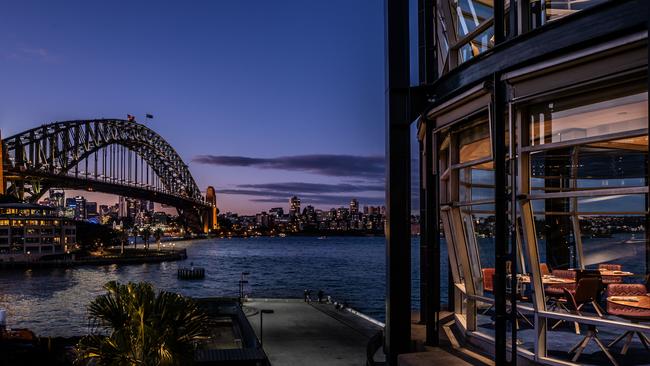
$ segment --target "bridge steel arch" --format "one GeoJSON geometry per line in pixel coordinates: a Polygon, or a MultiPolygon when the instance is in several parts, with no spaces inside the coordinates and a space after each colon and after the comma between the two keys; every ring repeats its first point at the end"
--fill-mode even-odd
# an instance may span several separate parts
{"type": "Polygon", "coordinates": [[[198,228],[213,227],[213,223],[201,222],[213,216],[204,214],[217,204],[213,198],[209,201],[204,198],[189,169],[175,150],[162,136],[146,126],[138,123],[119,119],[95,119],[57,122],[43,125],[6,138],[3,142],[3,169],[6,182],[6,193],[26,201],[35,202],[51,187],[91,190],[150,200],[175,206],[182,213],[194,217],[194,226],[198,228]]]}

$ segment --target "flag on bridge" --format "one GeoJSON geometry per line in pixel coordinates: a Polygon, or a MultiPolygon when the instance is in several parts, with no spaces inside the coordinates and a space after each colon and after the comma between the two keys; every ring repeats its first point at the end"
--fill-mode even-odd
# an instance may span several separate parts
{"type": "Polygon", "coordinates": [[[146,114],[146,118],[148,119],[152,119],[155,117],[151,114],[146,114]]]}

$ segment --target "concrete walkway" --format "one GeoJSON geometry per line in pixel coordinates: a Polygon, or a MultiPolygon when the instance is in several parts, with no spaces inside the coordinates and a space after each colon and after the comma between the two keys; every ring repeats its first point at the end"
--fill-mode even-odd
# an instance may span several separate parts
{"type": "Polygon", "coordinates": [[[356,316],[346,311],[335,310],[332,304],[309,304],[300,300],[254,299],[245,303],[245,307],[256,311],[246,311],[249,320],[258,337],[260,336],[260,309],[267,309],[274,310],[274,314],[264,314],[263,325],[263,347],[273,366],[293,365],[340,366],[349,365],[361,366],[366,364],[366,346],[369,339],[380,327],[366,320],[356,316]]]}

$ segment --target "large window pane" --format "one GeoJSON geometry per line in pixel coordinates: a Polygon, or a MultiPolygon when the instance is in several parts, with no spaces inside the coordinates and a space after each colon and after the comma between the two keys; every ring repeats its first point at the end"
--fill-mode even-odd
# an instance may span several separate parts
{"type": "Polygon", "coordinates": [[[615,279],[621,282],[636,275],[642,281],[646,271],[645,260],[645,215],[603,215],[592,216],[580,215],[580,226],[585,268],[595,269],[604,264],[612,264],[619,265],[621,270],[635,274],[615,279]]]}
{"type": "Polygon", "coordinates": [[[575,98],[564,98],[539,104],[531,107],[529,119],[530,127],[530,146],[537,146],[552,143],[564,142],[578,139],[591,138],[612,134],[646,129],[648,114],[647,91],[640,91],[641,86],[638,88],[634,87],[628,90],[623,90],[620,95],[612,97],[612,93],[595,93],[585,97],[575,98]]]}
{"type": "Polygon", "coordinates": [[[468,202],[482,200],[494,200],[494,176],[493,163],[489,162],[483,164],[471,166],[459,170],[460,188],[460,202],[468,202]]]}
{"type": "Polygon", "coordinates": [[[543,4],[546,16],[546,21],[553,21],[574,13],[592,6],[605,2],[607,0],[544,0],[543,4]]]}
{"type": "Polygon", "coordinates": [[[459,162],[464,163],[490,157],[491,155],[491,149],[490,130],[487,121],[473,127],[462,130],[458,134],[458,143],[460,147],[459,152],[459,162]]]}
{"type": "Polygon", "coordinates": [[[646,185],[645,179],[648,153],[647,135],[630,138],[605,141],[597,144],[589,144],[557,149],[542,151],[531,154],[531,186],[535,194],[543,192],[547,193],[622,187],[637,187],[646,185]]]}

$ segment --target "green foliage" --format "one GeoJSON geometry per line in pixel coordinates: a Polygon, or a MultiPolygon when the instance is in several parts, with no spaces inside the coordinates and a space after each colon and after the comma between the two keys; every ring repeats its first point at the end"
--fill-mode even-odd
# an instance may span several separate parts
{"type": "Polygon", "coordinates": [[[114,245],[119,243],[119,234],[111,228],[103,225],[95,224],[80,221],[76,223],[77,231],[76,238],[77,236],[77,243],[83,248],[87,250],[92,250],[100,244],[102,244],[106,247],[114,245]]]}
{"type": "Polygon", "coordinates": [[[145,248],[148,249],[149,247],[149,240],[152,234],[152,231],[150,227],[148,226],[146,226],[141,229],[140,234],[145,244],[145,248]]]}
{"type": "Polygon", "coordinates": [[[193,363],[193,357],[196,341],[208,335],[207,316],[194,301],[181,295],[163,291],[156,293],[152,285],[148,283],[129,283],[125,285],[112,281],[104,285],[107,293],[94,299],[88,307],[90,318],[99,325],[98,331],[81,339],[77,346],[78,362],[83,363],[91,360],[100,365],[141,365],[145,366],[170,365],[187,365],[193,363]]]}

